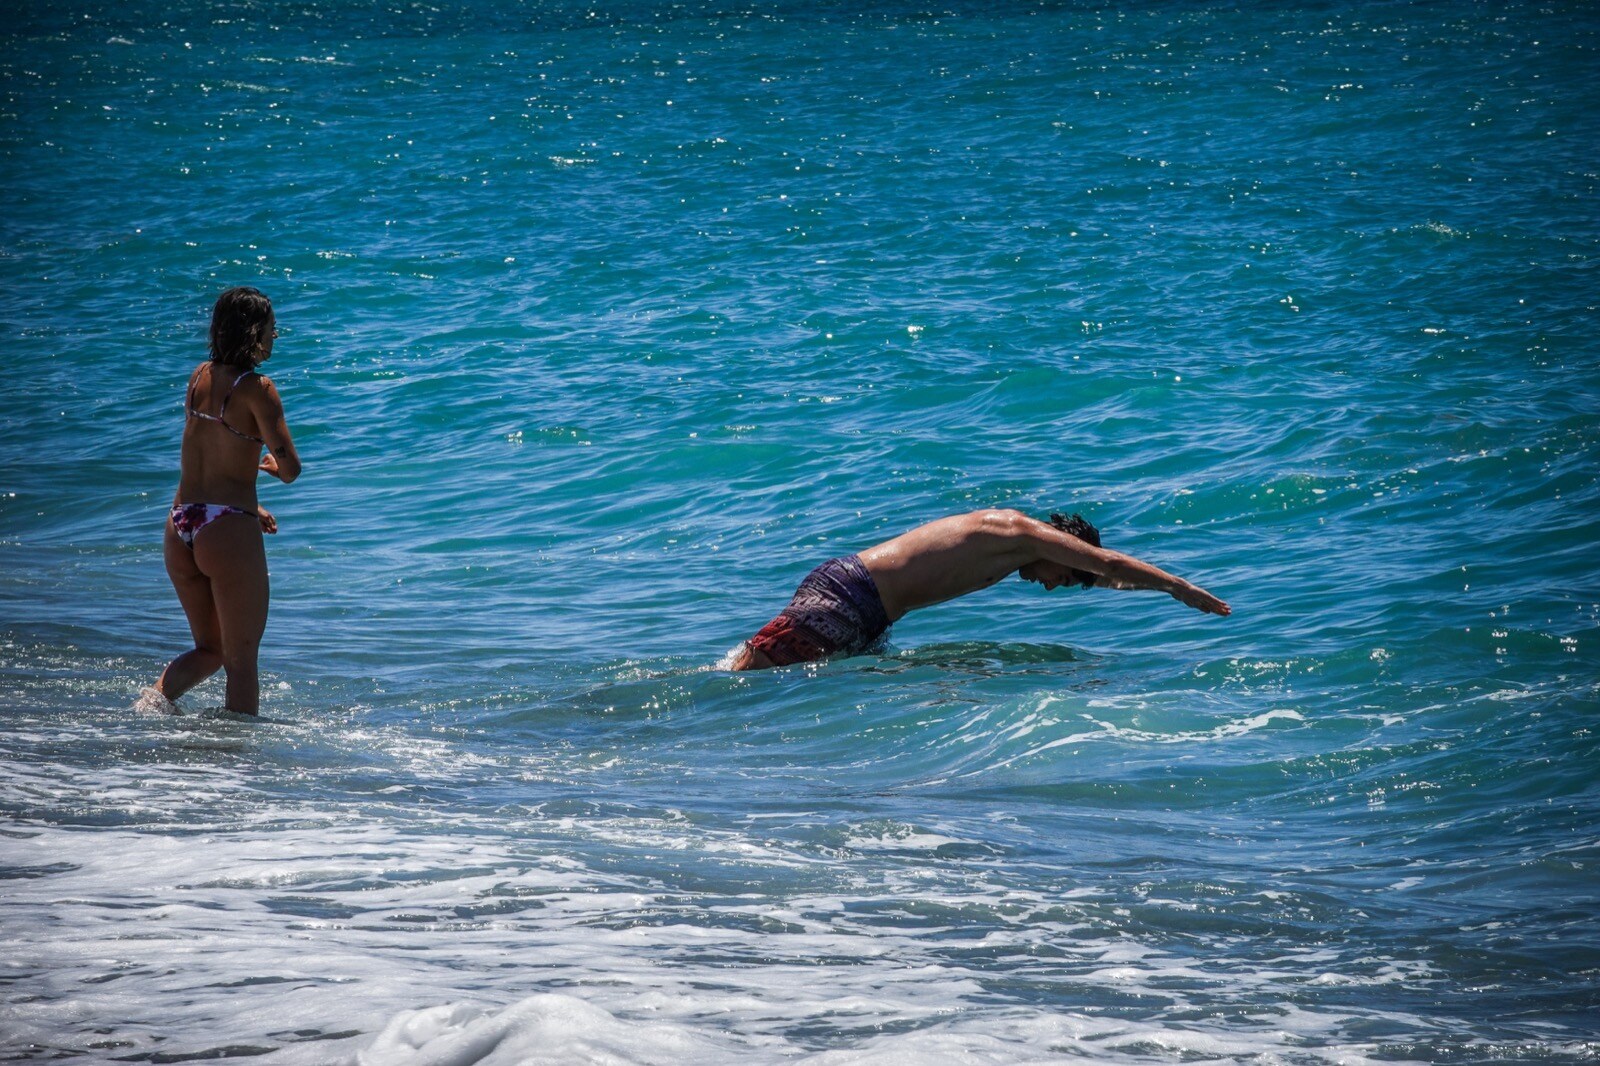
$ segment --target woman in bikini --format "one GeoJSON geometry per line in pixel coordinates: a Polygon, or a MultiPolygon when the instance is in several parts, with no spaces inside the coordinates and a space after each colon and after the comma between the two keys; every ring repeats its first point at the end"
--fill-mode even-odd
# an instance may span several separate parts
{"type": "Polygon", "coordinates": [[[268,298],[254,288],[237,287],[220,294],[214,309],[209,338],[210,358],[194,370],[188,384],[179,487],[164,531],[165,566],[189,623],[195,646],[170,662],[156,686],[171,701],[223,668],[227,672],[226,709],[252,715],[258,711],[257,655],[268,612],[269,584],[262,533],[276,533],[276,519],[258,504],[255,484],[258,470],[292,483],[302,470],[276,388],[255,369],[270,357],[276,332],[274,314],[268,298]]]}

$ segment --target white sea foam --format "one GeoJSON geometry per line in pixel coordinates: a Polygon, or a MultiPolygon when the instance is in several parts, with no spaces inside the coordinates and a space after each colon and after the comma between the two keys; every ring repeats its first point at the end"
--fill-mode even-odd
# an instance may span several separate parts
{"type": "Polygon", "coordinates": [[[912,827],[897,825],[883,828],[876,832],[856,832],[847,838],[845,846],[861,850],[924,851],[932,851],[948,845],[974,843],[935,833],[921,832],[912,827]]]}
{"type": "MultiPolygon", "coordinates": [[[[653,1020],[627,1020],[570,996],[548,994],[530,997],[497,1011],[453,1004],[402,1013],[371,1044],[342,1061],[350,1066],[531,1066],[580,1063],[732,1063],[775,1060],[806,1066],[899,1066],[928,1063],[959,1063],[977,1066],[1065,1062],[1116,1057],[1131,1061],[1202,1060],[1282,1060],[1357,1064],[1410,1061],[1387,1052],[1379,1059],[1376,1044],[1304,1045],[1302,1041],[1316,1038],[1323,1019],[1289,1006],[1276,1013],[1274,1031],[1166,1026],[1022,1008],[1007,1008],[990,1017],[958,1009],[916,1031],[866,1037],[855,1047],[807,1053],[802,1047],[777,1039],[743,1039],[722,1029],[653,1020]]],[[[685,1005],[661,996],[650,1007],[681,1015],[685,1005]]],[[[841,1014],[867,1005],[842,1001],[837,1007],[841,1014]]]]}
{"type": "MultiPolygon", "coordinates": [[[[1344,1038],[1340,1014],[1274,1008],[1277,1029],[1246,1034],[1198,1021],[1176,1026],[1006,1005],[983,992],[985,972],[968,964],[944,935],[965,914],[988,914],[984,950],[1025,960],[1044,949],[1057,979],[1182,1000],[1183,985],[1250,996],[1339,971],[1330,959],[1250,973],[1233,964],[1217,969],[1125,937],[1109,941],[1083,924],[1098,895],[1082,887],[1046,895],[974,879],[968,891],[940,888],[934,920],[901,925],[884,914],[918,914],[927,902],[927,870],[884,867],[881,881],[850,894],[798,892],[714,900],[586,865],[513,834],[398,832],[380,820],[356,818],[304,832],[263,827],[179,834],[33,827],[0,843],[5,865],[52,872],[11,882],[5,948],[12,972],[32,974],[32,997],[9,1036],[72,1049],[110,1040],[122,1053],[199,1053],[225,1046],[272,1048],[261,1063],[443,1064],[790,1061],[843,1064],[913,1061],[1020,1062],[1070,1056],[1193,1054],[1221,1057],[1273,1054],[1314,1037],[1334,1060],[1360,1059],[1367,1049],[1344,1038]],[[795,1035],[808,1030],[831,1032],[834,1050],[820,1050],[795,1035]]],[[[678,820],[610,819],[567,827],[622,846],[658,849],[677,836],[728,837],[678,820]]],[[[712,842],[758,868],[806,868],[810,877],[844,863],[745,838],[712,842]]],[[[851,834],[850,847],[929,850],[957,837],[886,824],[851,834]]]]}
{"type": "MultiPolygon", "coordinates": [[[[1165,732],[1121,726],[1083,714],[1081,718],[1096,726],[1093,730],[1080,731],[1057,737],[969,773],[980,773],[1019,762],[1063,746],[1109,740],[1153,744],[1180,744],[1203,743],[1242,736],[1270,726],[1275,722],[1305,722],[1304,716],[1299,711],[1280,709],[1223,722],[1204,730],[1184,730],[1165,732]]],[[[1017,725],[1006,731],[1010,738],[1024,737],[1038,729],[1062,724],[1060,719],[1041,719],[1034,715],[1028,715],[1017,725]]]]}
{"type": "Polygon", "coordinates": [[[355,1066],[532,1066],[577,1063],[623,1063],[658,1064],[735,1062],[747,1058],[750,1050],[678,1024],[623,1021],[604,1010],[569,995],[547,994],[530,997],[494,1012],[462,1004],[439,1006],[401,1013],[390,1021],[372,1043],[348,1060],[355,1066]]]}

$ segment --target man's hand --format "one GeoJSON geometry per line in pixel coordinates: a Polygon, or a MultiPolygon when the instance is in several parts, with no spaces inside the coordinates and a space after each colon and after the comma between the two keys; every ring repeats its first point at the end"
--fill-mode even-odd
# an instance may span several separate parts
{"type": "Polygon", "coordinates": [[[276,456],[269,451],[263,455],[259,465],[259,470],[268,474],[281,480],[281,475],[276,456]]]}
{"type": "Polygon", "coordinates": [[[1172,596],[1187,606],[1203,612],[1224,616],[1231,614],[1231,609],[1228,604],[1200,588],[1186,582],[1180,582],[1178,586],[1171,591],[1172,596]]]}
{"type": "Polygon", "coordinates": [[[275,534],[277,531],[277,523],[275,517],[266,508],[258,506],[257,511],[258,521],[263,532],[267,534],[275,534]]]}

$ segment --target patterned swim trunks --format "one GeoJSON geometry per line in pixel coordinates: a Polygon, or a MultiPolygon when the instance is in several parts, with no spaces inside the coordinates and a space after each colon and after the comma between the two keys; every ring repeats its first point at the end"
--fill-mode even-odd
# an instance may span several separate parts
{"type": "Polygon", "coordinates": [[[832,657],[861,654],[875,645],[890,625],[873,579],[856,554],[827,561],[813,570],[799,585],[789,605],[749,640],[748,646],[762,653],[777,667],[832,657]]]}

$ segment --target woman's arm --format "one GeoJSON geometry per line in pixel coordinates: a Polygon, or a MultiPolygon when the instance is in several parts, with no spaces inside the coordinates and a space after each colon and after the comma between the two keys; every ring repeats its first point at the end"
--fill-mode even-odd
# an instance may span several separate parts
{"type": "Polygon", "coordinates": [[[286,484],[294,481],[301,473],[302,465],[287,425],[282,402],[272,381],[264,376],[259,379],[261,384],[260,405],[256,415],[268,453],[260,461],[259,469],[277,478],[286,484]]]}

